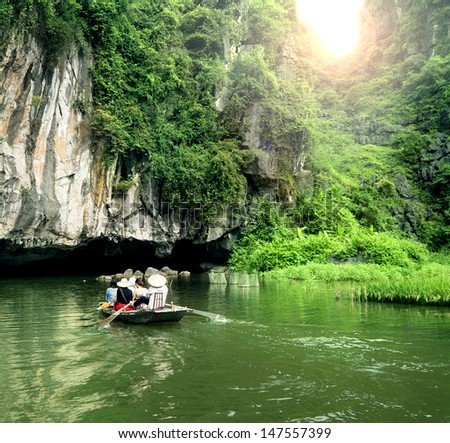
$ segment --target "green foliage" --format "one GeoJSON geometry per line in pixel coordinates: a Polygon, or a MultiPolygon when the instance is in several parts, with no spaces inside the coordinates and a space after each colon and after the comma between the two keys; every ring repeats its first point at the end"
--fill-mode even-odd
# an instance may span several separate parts
{"type": "Polygon", "coordinates": [[[264,99],[274,94],[278,87],[278,82],[274,73],[271,69],[269,64],[265,57],[262,48],[256,47],[248,50],[238,58],[234,69],[233,76],[235,84],[234,93],[246,102],[254,103],[264,99]]]}
{"type": "Polygon", "coordinates": [[[276,50],[283,40],[284,32],[290,28],[287,13],[287,9],[274,0],[251,0],[249,4],[248,31],[248,39],[250,44],[260,44],[269,49],[276,50]]]}
{"type": "Polygon", "coordinates": [[[51,67],[55,65],[59,58],[69,47],[72,42],[76,40],[80,41],[84,38],[80,31],[84,26],[81,16],[82,9],[81,0],[10,0],[6,2],[3,0],[0,4],[0,12],[5,12],[4,20],[10,25],[14,24],[19,31],[33,32],[44,45],[45,51],[45,63],[51,67]]]}
{"type": "Polygon", "coordinates": [[[241,170],[246,160],[236,140],[226,139],[223,135],[214,102],[214,89],[222,74],[220,57],[223,53],[223,34],[232,24],[229,8],[218,10],[183,2],[153,2],[133,3],[130,8],[118,2],[89,3],[88,17],[95,48],[96,65],[92,75],[96,91],[94,116],[92,126],[99,142],[106,143],[107,155],[112,158],[117,156],[132,168],[137,157],[142,160],[142,169],[161,182],[164,198],[173,201],[194,202],[202,204],[208,210],[215,203],[239,201],[244,189],[244,179],[241,170]]]}
{"type": "Polygon", "coordinates": [[[224,51],[223,42],[223,36],[231,31],[231,19],[225,12],[219,11],[203,6],[199,6],[183,16],[180,29],[184,36],[184,44],[189,50],[203,56],[211,57],[222,56],[224,51]]]}
{"type": "Polygon", "coordinates": [[[432,189],[434,195],[443,200],[442,203],[449,198],[450,194],[450,163],[444,163],[436,175],[431,184],[432,189]]]}
{"type": "Polygon", "coordinates": [[[113,195],[116,196],[122,196],[127,193],[134,183],[133,180],[121,180],[113,186],[113,195]]]}
{"type": "Polygon", "coordinates": [[[83,114],[86,114],[89,110],[89,106],[87,102],[85,100],[81,99],[75,99],[72,104],[73,108],[77,110],[83,114]]]}
{"type": "Polygon", "coordinates": [[[399,156],[401,160],[408,165],[414,165],[418,163],[420,156],[426,147],[426,143],[424,137],[421,133],[414,129],[394,135],[395,136],[392,142],[393,147],[399,150],[399,156]]]}
{"type": "MultiPolygon", "coordinates": [[[[432,288],[431,282],[448,282],[448,277],[450,273],[449,263],[444,264],[432,263],[427,263],[418,268],[409,268],[394,266],[388,266],[366,263],[356,263],[338,264],[328,263],[324,264],[311,262],[300,266],[291,266],[281,269],[276,269],[263,274],[265,278],[316,281],[334,282],[339,281],[366,283],[362,286],[358,285],[351,290],[353,297],[358,295],[364,297],[367,293],[369,286],[375,285],[380,288],[386,288],[395,286],[400,287],[409,287],[411,294],[415,292],[417,288],[427,287],[432,288]],[[412,285],[407,282],[414,282],[412,285]]],[[[448,283],[447,284],[447,294],[448,292],[448,283]]]]}
{"type": "Polygon", "coordinates": [[[395,234],[386,232],[377,232],[372,229],[362,228],[351,213],[345,209],[339,210],[339,220],[336,232],[324,232],[300,236],[296,235],[296,230],[284,228],[281,219],[274,216],[274,208],[263,207],[257,223],[234,248],[229,264],[234,270],[246,272],[264,272],[294,266],[304,265],[311,262],[324,264],[331,260],[339,262],[354,261],[362,261],[378,265],[411,268],[417,265],[425,263],[429,260],[429,253],[425,245],[416,242],[408,239],[398,238],[395,234]]]}
{"type": "Polygon", "coordinates": [[[0,0],[0,25],[3,29],[7,29],[10,26],[13,15],[13,8],[9,0],[0,0]]]}
{"type": "Polygon", "coordinates": [[[245,181],[240,172],[245,160],[239,150],[236,142],[232,140],[224,140],[206,145],[180,145],[175,147],[170,157],[157,154],[152,155],[152,174],[162,181],[165,195],[170,196],[173,201],[202,203],[206,212],[217,203],[235,203],[243,195],[245,187],[245,181]]]}
{"type": "Polygon", "coordinates": [[[37,107],[43,104],[45,101],[42,97],[38,96],[32,96],[32,105],[37,107]]]}
{"type": "MultiPolygon", "coordinates": [[[[335,80],[325,79],[324,86],[332,85],[345,101],[320,99],[327,106],[327,115],[334,120],[329,123],[340,133],[344,130],[353,135],[357,144],[384,146],[385,151],[391,149],[389,157],[378,154],[380,175],[373,167],[365,168],[358,159],[349,156],[343,151],[342,159],[349,165],[354,165],[370,172],[375,171],[373,185],[369,187],[370,177],[364,177],[364,185],[345,189],[343,194],[349,197],[351,204],[347,206],[364,225],[387,230],[401,229],[435,248],[448,244],[450,238],[445,228],[448,224],[448,193],[443,200],[439,187],[434,188],[432,183],[442,172],[445,181],[442,165],[447,163],[448,151],[444,146],[443,135],[449,137],[450,115],[448,109],[450,69],[448,27],[446,23],[450,9],[442,2],[418,1],[407,3],[399,20],[399,30],[392,35],[392,45],[376,48],[371,60],[357,73],[335,80]],[[399,191],[395,177],[399,173],[408,179],[410,191],[407,196],[399,191]],[[433,42],[428,34],[432,28],[433,42]],[[374,186],[378,188],[378,195],[372,190],[374,186]],[[415,213],[411,212],[410,207],[415,207],[415,213]]],[[[329,170],[338,171],[340,180],[355,177],[350,169],[337,164],[334,155],[329,170]]],[[[387,9],[381,3],[373,6],[380,9],[380,18],[387,9]]],[[[319,150],[315,147],[310,155],[316,158],[319,150]]],[[[333,154],[334,148],[327,149],[333,154]]]]}
{"type": "Polygon", "coordinates": [[[297,200],[297,223],[301,225],[307,224],[309,233],[316,233],[326,230],[337,231],[340,218],[339,212],[343,209],[350,211],[363,226],[380,230],[396,230],[398,222],[395,217],[405,206],[407,202],[398,193],[396,185],[397,176],[402,170],[398,165],[397,151],[389,147],[357,144],[350,134],[340,133],[328,123],[320,121],[308,127],[308,137],[311,148],[307,154],[307,160],[313,171],[313,186],[308,193],[299,194],[297,200]]]}
{"type": "Polygon", "coordinates": [[[374,301],[388,303],[413,304],[441,306],[450,306],[450,280],[447,268],[447,275],[431,277],[419,278],[415,276],[395,281],[383,282],[371,282],[363,287],[358,288],[352,295],[352,297],[362,301],[374,301]]]}
{"type": "Polygon", "coordinates": [[[383,265],[388,265],[410,267],[417,263],[422,263],[428,260],[428,251],[424,245],[408,239],[397,238],[393,235],[386,232],[380,233],[360,233],[351,239],[355,246],[357,251],[363,255],[368,262],[383,265]]]}
{"type": "Polygon", "coordinates": [[[342,113],[342,102],[333,100],[329,112],[330,120],[319,122],[310,134],[310,149],[308,156],[316,175],[313,195],[309,197],[302,196],[303,208],[313,215],[311,222],[314,228],[308,232],[318,232],[324,229],[334,229],[336,211],[340,206],[349,209],[363,226],[372,226],[377,230],[395,231],[399,228],[435,248],[448,244],[450,238],[445,228],[448,224],[448,189],[439,187],[446,182],[445,164],[448,152],[447,86],[450,73],[447,57],[433,57],[429,59],[418,53],[393,66],[381,62],[376,74],[359,73],[354,78],[339,81],[337,85],[347,101],[347,115],[342,113]],[[372,139],[386,146],[369,144],[372,139]],[[321,205],[323,194],[327,196],[326,203],[321,205]]]}
{"type": "Polygon", "coordinates": [[[411,270],[407,268],[360,263],[340,265],[332,263],[318,263],[312,262],[299,266],[292,266],[281,269],[276,269],[263,274],[265,278],[271,278],[283,280],[296,280],[317,281],[334,282],[338,281],[355,282],[380,281],[388,281],[401,279],[411,274],[411,270]]]}
{"type": "Polygon", "coordinates": [[[411,72],[403,83],[403,94],[404,100],[408,103],[409,113],[409,117],[414,119],[417,126],[421,131],[428,133],[435,131],[439,131],[448,130],[449,126],[450,118],[447,107],[450,96],[450,54],[445,57],[434,56],[428,59],[419,72],[411,72]]]}

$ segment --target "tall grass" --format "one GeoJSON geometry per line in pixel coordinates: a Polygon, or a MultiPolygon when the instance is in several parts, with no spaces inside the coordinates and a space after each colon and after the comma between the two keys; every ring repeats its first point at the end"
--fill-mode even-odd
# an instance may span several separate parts
{"type": "Polygon", "coordinates": [[[370,282],[354,290],[351,295],[353,299],[364,301],[370,301],[407,304],[431,305],[442,306],[450,306],[450,276],[432,276],[427,278],[412,277],[396,281],[380,282],[370,282]]]}
{"type": "Polygon", "coordinates": [[[450,264],[428,263],[420,267],[408,268],[370,264],[345,264],[345,265],[310,263],[302,266],[295,266],[263,273],[263,277],[285,280],[321,281],[328,282],[344,281],[353,282],[350,295],[353,300],[427,305],[450,306],[450,264]]]}
{"type": "Polygon", "coordinates": [[[283,280],[326,281],[324,282],[345,281],[354,282],[379,281],[384,281],[388,282],[392,279],[401,279],[410,276],[414,271],[413,269],[396,266],[385,266],[374,264],[351,264],[339,265],[331,263],[309,263],[304,265],[292,266],[281,269],[277,269],[262,273],[263,276],[276,279],[283,280]]]}

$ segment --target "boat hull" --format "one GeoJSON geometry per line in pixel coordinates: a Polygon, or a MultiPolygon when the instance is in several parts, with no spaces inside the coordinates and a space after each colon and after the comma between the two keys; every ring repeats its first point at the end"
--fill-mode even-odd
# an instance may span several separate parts
{"type": "MultiPolygon", "coordinates": [[[[169,308],[165,308],[160,310],[154,311],[138,310],[121,312],[115,319],[115,321],[120,321],[124,323],[137,324],[151,324],[158,323],[177,322],[181,320],[188,311],[187,309],[179,308],[173,309],[169,308]]],[[[111,309],[103,309],[102,307],[101,312],[105,317],[112,315],[115,311],[111,309]]]]}

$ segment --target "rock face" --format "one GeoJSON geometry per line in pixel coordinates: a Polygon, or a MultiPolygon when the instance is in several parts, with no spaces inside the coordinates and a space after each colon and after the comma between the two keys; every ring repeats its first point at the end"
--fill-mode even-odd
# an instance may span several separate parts
{"type": "Polygon", "coordinates": [[[132,239],[148,244],[148,256],[165,257],[171,253],[177,241],[184,240],[200,243],[219,241],[227,228],[228,220],[219,221],[211,231],[188,212],[160,201],[159,187],[149,178],[136,178],[134,184],[124,197],[114,197],[111,192],[113,178],[106,168],[101,151],[93,146],[90,130],[89,110],[92,99],[92,89],[89,72],[93,60],[90,54],[75,47],[53,68],[45,67],[43,52],[36,40],[29,36],[11,36],[1,49],[0,67],[0,263],[22,263],[67,255],[76,248],[90,244],[93,240],[104,239],[104,253],[114,255],[121,253],[121,242],[132,239]]]}
{"type": "Polygon", "coordinates": [[[0,63],[1,110],[0,119],[1,136],[0,143],[0,237],[18,246],[37,247],[55,245],[71,247],[78,244],[83,237],[95,235],[101,223],[99,208],[104,197],[104,170],[91,152],[89,122],[77,107],[77,103],[89,103],[91,99],[91,85],[89,80],[90,56],[74,48],[53,70],[44,68],[42,50],[32,37],[11,37],[0,63]]]}
{"type": "MultiPolygon", "coordinates": [[[[197,261],[225,257],[238,233],[238,226],[244,213],[236,217],[224,208],[218,208],[214,225],[205,226],[201,215],[201,208],[188,209],[162,201],[158,183],[148,176],[133,176],[130,187],[123,196],[113,195],[114,168],[106,169],[101,148],[94,146],[90,130],[90,110],[92,99],[92,87],[89,72],[93,62],[90,53],[74,46],[54,67],[46,67],[42,48],[30,35],[15,35],[0,44],[0,264],[23,263],[69,255],[75,250],[86,248],[101,255],[117,256],[125,251],[134,255],[141,254],[147,263],[153,258],[162,260],[172,254],[182,256],[188,261],[195,255],[197,261]]],[[[249,195],[263,195],[289,202],[289,190],[279,189],[279,148],[271,141],[262,136],[264,109],[261,103],[255,102],[244,111],[242,132],[244,145],[257,153],[246,171],[249,195]]],[[[364,42],[363,49],[392,43],[390,37],[400,25],[400,20],[412,0],[398,0],[394,2],[367,0],[366,4],[372,18],[368,26],[379,25],[372,41],[364,42]]],[[[295,53],[292,42],[286,42],[280,54],[277,74],[280,79],[289,81],[295,74],[295,53]]],[[[294,176],[306,189],[310,176],[305,169],[304,143],[300,141],[296,158],[291,158],[294,176]]],[[[253,49],[229,43],[225,45],[225,68],[229,67],[243,51],[253,49]]],[[[225,106],[229,95],[228,78],[218,87],[216,105],[219,110],[225,106]]],[[[388,134],[383,128],[368,126],[361,135],[367,138],[388,134]]],[[[433,179],[434,164],[424,158],[422,175],[433,179]]],[[[248,0],[241,0],[239,21],[244,20],[249,8],[248,0]]],[[[410,191],[404,180],[398,179],[396,185],[406,199],[410,191]]],[[[428,33],[424,43],[429,48],[434,37],[428,33]]],[[[429,22],[433,16],[431,5],[425,16],[429,22]]],[[[415,39],[408,43],[408,53],[412,53],[415,39]]],[[[441,146],[434,157],[440,158],[441,146]]]]}

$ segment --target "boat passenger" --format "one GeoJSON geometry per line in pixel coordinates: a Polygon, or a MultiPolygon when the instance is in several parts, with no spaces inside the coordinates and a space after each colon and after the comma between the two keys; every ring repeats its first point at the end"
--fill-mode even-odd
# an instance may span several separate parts
{"type": "Polygon", "coordinates": [[[141,297],[145,297],[147,290],[147,289],[143,280],[144,279],[138,278],[135,283],[135,289],[133,293],[133,306],[135,309],[138,307],[141,309],[148,309],[147,302],[148,302],[148,298],[147,297],[140,300],[139,301],[139,302],[135,304],[136,301],[141,297]]]}
{"type": "Polygon", "coordinates": [[[105,297],[107,303],[111,304],[116,300],[117,288],[117,282],[118,282],[117,278],[113,277],[110,283],[110,288],[109,286],[106,290],[105,297]]]}
{"type": "Polygon", "coordinates": [[[162,294],[162,299],[159,303],[159,307],[164,307],[168,293],[167,280],[163,275],[156,274],[149,277],[149,284],[150,286],[146,294],[149,298],[149,306],[152,307],[155,305],[155,294],[162,294]]]}
{"type": "Polygon", "coordinates": [[[127,278],[122,278],[117,284],[118,287],[116,300],[113,306],[116,311],[121,309],[125,307],[125,310],[133,310],[132,305],[128,305],[132,302],[133,296],[133,292],[129,288],[129,282],[127,278]]]}
{"type": "Polygon", "coordinates": [[[139,278],[137,280],[136,278],[135,286],[134,297],[137,298],[142,295],[145,295],[147,291],[147,289],[143,280],[144,279],[139,278]]]}
{"type": "Polygon", "coordinates": [[[167,296],[168,292],[167,281],[164,276],[159,274],[154,274],[149,279],[149,284],[150,286],[145,295],[141,295],[134,303],[133,305],[135,309],[139,306],[144,304],[148,306],[148,309],[158,309],[163,308],[166,301],[167,296]]]}
{"type": "Polygon", "coordinates": [[[130,290],[134,293],[134,292],[136,288],[135,281],[136,283],[136,278],[133,276],[129,278],[128,283],[129,281],[129,286],[128,286],[130,290]]]}

